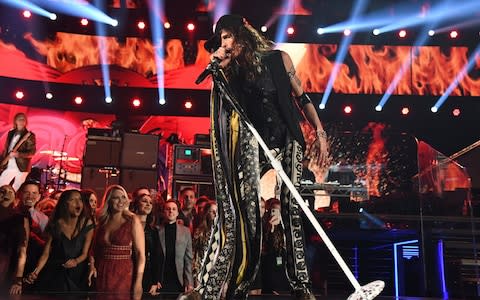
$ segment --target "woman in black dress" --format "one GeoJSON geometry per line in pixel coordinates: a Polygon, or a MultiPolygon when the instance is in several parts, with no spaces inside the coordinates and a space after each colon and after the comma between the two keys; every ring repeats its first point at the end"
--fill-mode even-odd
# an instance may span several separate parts
{"type": "Polygon", "coordinates": [[[145,254],[146,260],[142,286],[144,291],[148,291],[150,295],[154,296],[159,294],[158,291],[161,287],[160,282],[160,261],[163,256],[159,239],[158,229],[154,226],[155,222],[155,217],[153,213],[153,201],[150,195],[144,193],[135,195],[132,205],[132,209],[139,217],[144,228],[145,238],[145,254]]]}
{"type": "Polygon", "coordinates": [[[88,280],[88,255],[93,236],[93,232],[94,224],[85,209],[79,190],[67,190],[62,193],[48,226],[47,227],[48,238],[42,255],[40,258],[34,271],[28,275],[27,282],[32,283],[38,278],[38,290],[44,292],[83,292],[88,291],[87,278],[88,280]]]}

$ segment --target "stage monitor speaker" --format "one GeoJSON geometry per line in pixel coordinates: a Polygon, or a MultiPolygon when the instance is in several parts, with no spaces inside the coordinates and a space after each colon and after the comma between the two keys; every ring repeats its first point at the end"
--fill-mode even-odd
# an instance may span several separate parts
{"type": "Polygon", "coordinates": [[[125,133],[123,137],[123,144],[120,165],[125,168],[148,169],[157,169],[158,153],[159,135],[150,135],[131,133],[125,133]]]}
{"type": "Polygon", "coordinates": [[[136,188],[141,187],[146,187],[157,190],[158,188],[158,173],[156,169],[154,170],[129,169],[123,168],[120,175],[121,181],[120,179],[121,185],[128,191],[126,192],[132,193],[136,188]]]}
{"type": "Polygon", "coordinates": [[[83,166],[96,166],[100,167],[107,166],[119,166],[120,158],[121,143],[120,139],[114,140],[107,140],[87,139],[85,149],[85,153],[83,161],[83,166]]]}
{"type": "Polygon", "coordinates": [[[100,200],[102,198],[106,188],[110,185],[119,184],[118,169],[114,168],[85,167],[84,166],[82,171],[81,186],[82,189],[89,189],[94,190],[100,200]]]}
{"type": "Polygon", "coordinates": [[[179,179],[174,177],[173,180],[172,193],[172,197],[178,199],[180,191],[185,188],[193,188],[194,191],[197,198],[201,196],[206,196],[211,199],[215,199],[215,191],[212,179],[208,180],[201,178],[196,178],[186,179],[188,178],[183,179],[179,179]]]}

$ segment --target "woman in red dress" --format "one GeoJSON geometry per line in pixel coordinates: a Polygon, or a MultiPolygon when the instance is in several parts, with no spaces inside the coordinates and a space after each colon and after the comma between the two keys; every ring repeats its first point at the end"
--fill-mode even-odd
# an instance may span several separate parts
{"type": "Polygon", "coordinates": [[[118,185],[111,185],[107,190],[105,194],[103,203],[98,220],[98,230],[95,237],[94,247],[93,251],[94,257],[91,257],[90,262],[91,269],[90,276],[96,276],[96,288],[97,292],[102,293],[115,294],[116,299],[121,296],[129,297],[132,291],[134,298],[140,298],[142,294],[142,281],[145,263],[145,240],[141,223],[139,218],[134,214],[128,210],[129,203],[127,193],[123,187],[118,185]],[[134,267],[132,253],[135,255],[135,265],[134,267]]]}

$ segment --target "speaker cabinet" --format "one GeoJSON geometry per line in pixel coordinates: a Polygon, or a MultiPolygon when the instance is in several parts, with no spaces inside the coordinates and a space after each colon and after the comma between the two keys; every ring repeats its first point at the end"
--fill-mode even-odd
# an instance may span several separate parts
{"type": "Polygon", "coordinates": [[[121,181],[120,179],[121,184],[129,193],[133,192],[136,188],[144,186],[153,189],[157,189],[158,183],[158,175],[157,170],[149,170],[131,169],[123,168],[120,175],[121,181]]]}
{"type": "Polygon", "coordinates": [[[194,145],[174,145],[174,175],[183,175],[192,176],[190,175],[199,176],[212,177],[213,172],[212,170],[211,149],[203,147],[194,145]]]}
{"type": "Polygon", "coordinates": [[[142,169],[157,169],[159,136],[155,135],[149,135],[130,133],[125,133],[123,137],[123,145],[121,155],[121,166],[125,168],[142,169]]]}
{"type": "Polygon", "coordinates": [[[83,162],[84,166],[96,166],[100,167],[105,166],[119,166],[120,158],[121,143],[119,139],[117,140],[105,140],[87,139],[85,149],[85,153],[83,162]]]}
{"type": "Polygon", "coordinates": [[[113,184],[119,184],[118,170],[114,168],[85,167],[84,166],[82,171],[81,188],[84,189],[89,189],[94,190],[100,200],[103,197],[106,187],[113,184]]]}

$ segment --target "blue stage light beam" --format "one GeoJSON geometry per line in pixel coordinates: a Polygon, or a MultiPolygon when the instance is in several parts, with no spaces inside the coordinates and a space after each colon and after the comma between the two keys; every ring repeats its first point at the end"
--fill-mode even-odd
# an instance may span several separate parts
{"type": "Polygon", "coordinates": [[[460,29],[467,28],[480,24],[480,19],[476,18],[476,19],[469,20],[462,22],[457,23],[446,26],[436,29],[435,28],[435,33],[441,33],[448,32],[452,30],[456,30],[460,29]]]}
{"type": "Polygon", "coordinates": [[[467,63],[463,67],[461,71],[456,75],[454,80],[451,83],[445,92],[437,101],[431,109],[433,113],[438,111],[438,110],[444,103],[453,91],[459,84],[463,79],[476,63],[476,59],[480,59],[480,44],[478,44],[474,51],[470,56],[467,63]]]}
{"type": "MultiPolygon", "coordinates": [[[[287,34],[286,32],[289,25],[292,19],[292,17],[289,13],[288,15],[282,15],[279,20],[278,26],[275,38],[275,42],[278,43],[284,43],[286,40],[287,34]]],[[[283,0],[282,7],[281,11],[288,11],[286,12],[292,11],[294,2],[293,0],[283,0]]]]}
{"type": "Polygon", "coordinates": [[[112,26],[118,26],[118,21],[112,18],[99,9],[85,1],[65,0],[60,1],[56,0],[32,0],[32,2],[44,8],[60,13],[67,15],[74,16],[108,24],[112,26]]]}
{"type": "Polygon", "coordinates": [[[35,14],[43,16],[51,19],[52,20],[56,20],[58,16],[54,13],[48,11],[33,3],[29,1],[21,0],[0,0],[0,3],[3,3],[9,6],[15,7],[21,9],[25,9],[30,11],[35,14]]]}
{"type": "Polygon", "coordinates": [[[455,2],[455,9],[451,9],[452,5],[449,0],[434,6],[427,12],[425,16],[422,16],[417,13],[393,22],[386,26],[380,28],[380,33],[388,32],[402,28],[405,28],[419,25],[424,23],[449,20],[471,16],[476,18],[475,15],[480,9],[480,1],[476,0],[471,0],[469,1],[455,2]]]}
{"type": "Polygon", "coordinates": [[[439,240],[437,243],[437,257],[439,264],[439,274],[442,292],[443,299],[449,299],[448,291],[446,285],[445,275],[444,256],[444,251],[443,240],[439,240]]]}
{"type": "Polygon", "coordinates": [[[418,36],[413,45],[411,55],[406,58],[401,67],[397,72],[394,77],[394,78],[388,87],[386,91],[379,102],[375,108],[376,111],[381,111],[397,87],[400,81],[403,77],[407,69],[410,67],[413,60],[418,54],[420,47],[424,45],[430,36],[429,31],[438,24],[438,20],[425,25],[422,31],[418,36]]]}
{"type": "Polygon", "coordinates": [[[149,14],[150,16],[150,21],[152,28],[152,40],[154,47],[154,53],[157,72],[158,103],[163,106],[166,103],[164,82],[164,30],[163,23],[165,19],[165,11],[164,0],[153,0],[149,2],[150,6],[149,14]]]}
{"type": "Polygon", "coordinates": [[[221,1],[217,1],[215,5],[213,20],[218,21],[219,18],[224,15],[229,13],[230,12],[231,0],[225,0],[221,1]]]}
{"type": "MultiPolygon", "coordinates": [[[[333,68],[331,73],[324,93],[319,107],[321,109],[325,109],[329,97],[332,91],[334,83],[337,77],[340,68],[348,52],[348,49],[353,39],[354,33],[353,31],[350,35],[344,37],[341,42],[335,61],[333,68]]],[[[354,22],[363,11],[368,4],[368,0],[357,0],[351,14],[351,20],[354,22]]]]}
{"type": "MultiPolygon", "coordinates": [[[[100,22],[96,22],[95,25],[96,33],[98,37],[100,57],[104,91],[105,97],[105,102],[110,103],[112,102],[111,87],[111,83],[109,69],[109,62],[107,57],[108,55],[108,49],[105,24],[100,22]]],[[[94,0],[96,7],[102,7],[104,2],[103,0],[94,0]]]]}

